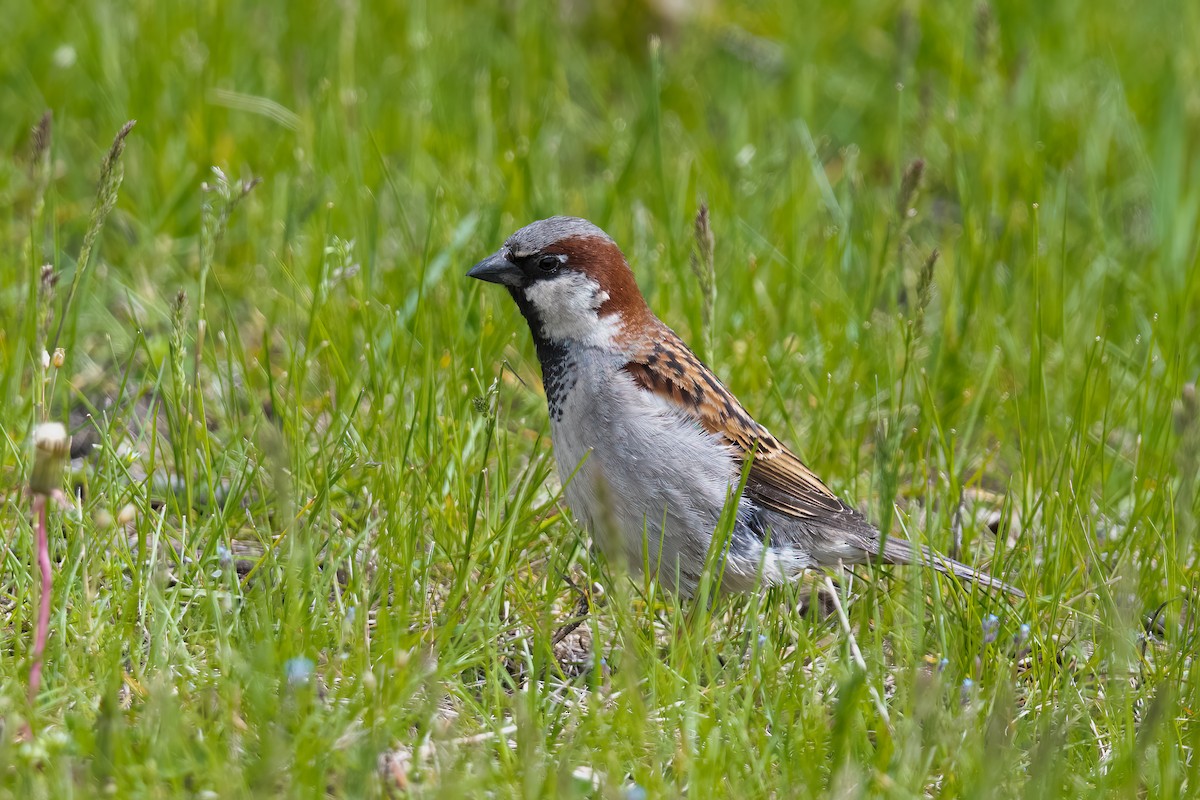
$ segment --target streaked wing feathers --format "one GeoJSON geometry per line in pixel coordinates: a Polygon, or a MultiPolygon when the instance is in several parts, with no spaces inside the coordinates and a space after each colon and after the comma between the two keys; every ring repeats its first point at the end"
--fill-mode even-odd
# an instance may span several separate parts
{"type": "Polygon", "coordinates": [[[850,511],[801,460],[751,417],[732,394],[724,387],[675,334],[664,326],[658,340],[638,350],[625,369],[641,387],[668,400],[683,412],[693,417],[708,431],[722,436],[737,452],[739,462],[752,458],[745,494],[758,504],[792,516],[812,519],[850,511]]]}

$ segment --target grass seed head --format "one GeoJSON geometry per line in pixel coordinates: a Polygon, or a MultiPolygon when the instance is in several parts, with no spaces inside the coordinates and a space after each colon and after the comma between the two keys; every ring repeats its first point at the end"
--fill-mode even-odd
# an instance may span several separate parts
{"type": "Polygon", "coordinates": [[[34,463],[29,485],[32,492],[38,494],[49,495],[61,490],[63,469],[69,457],[71,438],[62,424],[57,422],[47,422],[38,425],[33,431],[34,463]]]}

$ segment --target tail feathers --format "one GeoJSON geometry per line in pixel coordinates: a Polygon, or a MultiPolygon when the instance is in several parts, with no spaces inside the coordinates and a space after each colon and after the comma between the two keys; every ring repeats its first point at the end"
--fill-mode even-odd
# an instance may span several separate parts
{"type": "Polygon", "coordinates": [[[945,574],[989,588],[1002,590],[1018,598],[1025,598],[1025,593],[1011,585],[960,562],[941,555],[924,546],[918,547],[905,539],[888,538],[884,544],[883,557],[886,562],[896,564],[914,564],[932,567],[945,574]]]}

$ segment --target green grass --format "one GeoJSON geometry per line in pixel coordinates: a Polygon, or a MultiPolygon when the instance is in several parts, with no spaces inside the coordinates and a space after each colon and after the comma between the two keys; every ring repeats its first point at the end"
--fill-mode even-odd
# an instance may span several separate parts
{"type": "Polygon", "coordinates": [[[649,3],[171,3],[9,2],[0,51],[0,730],[0,795],[10,796],[584,796],[1185,797],[1200,792],[1196,604],[1200,409],[1189,386],[1200,373],[1200,7],[1188,2],[955,3],[719,4],[685,17],[661,17],[649,3]],[[806,589],[693,607],[590,562],[582,532],[561,512],[533,346],[511,301],[462,274],[520,224],[555,212],[589,216],[621,242],[654,309],[699,349],[760,420],[881,524],[988,567],[1029,592],[1024,602],[989,596],[912,568],[868,569],[839,582],[852,638],[834,615],[796,613],[806,589]],[[53,610],[42,692],[26,700],[37,592],[28,481],[32,425],[47,418],[66,421],[85,453],[71,464],[78,505],[52,514],[53,610]],[[86,259],[102,162],[118,128],[136,118],[107,184],[124,172],[115,205],[86,259]],[[706,330],[705,292],[690,265],[699,202],[711,208],[717,300],[706,330]],[[579,635],[551,646],[577,602],[567,580],[605,590],[579,635]],[[31,130],[47,109],[54,118],[42,158],[31,130]],[[61,324],[62,368],[42,364],[61,324]],[[917,158],[924,170],[916,193],[901,190],[917,158]]]}

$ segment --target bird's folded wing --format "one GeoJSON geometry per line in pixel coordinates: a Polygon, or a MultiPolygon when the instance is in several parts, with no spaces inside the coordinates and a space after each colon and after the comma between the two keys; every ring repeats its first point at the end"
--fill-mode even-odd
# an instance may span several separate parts
{"type": "Polygon", "coordinates": [[[795,517],[810,519],[853,513],[801,460],[751,417],[729,391],[674,333],[664,327],[662,334],[635,353],[625,368],[639,386],[663,398],[685,415],[693,417],[707,431],[719,435],[732,447],[739,462],[751,461],[744,494],[758,504],[795,517]]]}

